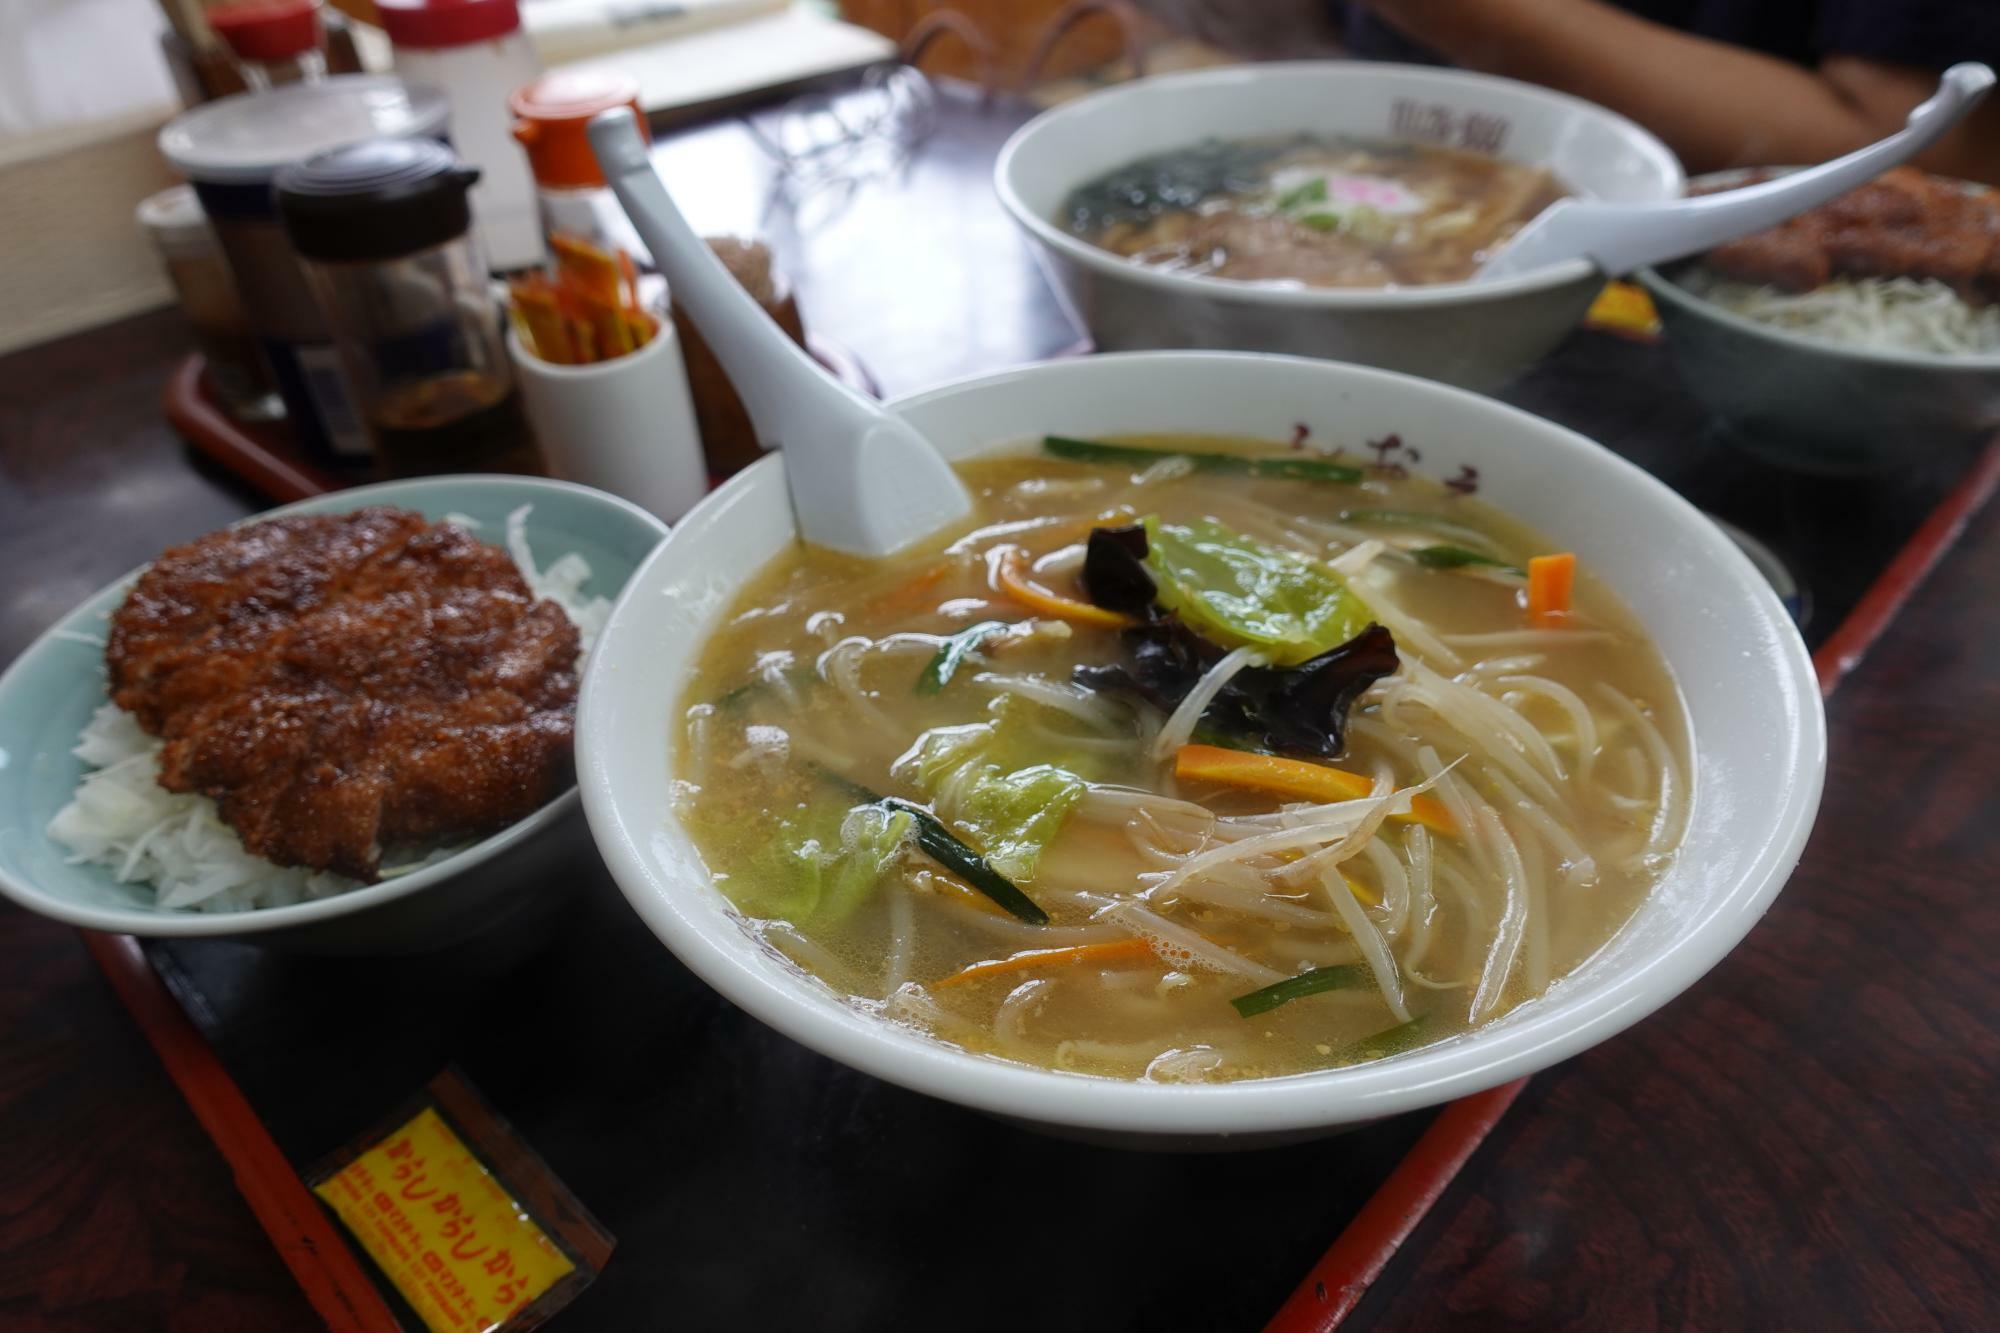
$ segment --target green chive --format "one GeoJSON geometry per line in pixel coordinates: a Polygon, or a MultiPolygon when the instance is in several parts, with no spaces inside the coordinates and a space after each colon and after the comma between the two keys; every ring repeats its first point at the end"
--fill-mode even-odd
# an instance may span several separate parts
{"type": "Polygon", "coordinates": [[[1175,457],[1189,459],[1197,471],[1229,473],[1265,478],[1345,483],[1360,482],[1365,474],[1360,467],[1319,458],[1196,452],[1121,445],[1052,435],[1044,437],[1043,448],[1052,455],[1077,461],[1127,465],[1144,465],[1175,457]]]}
{"type": "Polygon", "coordinates": [[[818,764],[811,766],[821,780],[843,792],[858,804],[875,804],[913,816],[919,847],[935,861],[1017,917],[1037,925],[1048,923],[1048,915],[1019,888],[990,866],[978,852],[951,833],[931,812],[907,800],[881,795],[818,764]]]}
{"type": "Polygon", "coordinates": [[[908,801],[893,797],[880,799],[885,808],[909,813],[916,823],[918,847],[946,869],[1020,919],[1039,925],[1048,923],[1048,915],[1019,888],[992,868],[978,852],[957,838],[929,811],[908,801]]]}
{"type": "Polygon", "coordinates": [[[1419,1015],[1408,1021],[1351,1044],[1343,1050],[1343,1054],[1350,1054],[1357,1059],[1374,1060],[1406,1052],[1425,1042],[1430,1036],[1429,1015],[1419,1015]]]}
{"type": "Polygon", "coordinates": [[[1442,544],[1422,548],[1406,552],[1410,559],[1427,568],[1446,570],[1470,566],[1489,567],[1525,578],[1525,569],[1462,546],[1442,544]]]}
{"type": "Polygon", "coordinates": [[[915,692],[920,695],[933,695],[940,692],[964,659],[976,649],[985,638],[1009,627],[1006,622],[986,621],[974,625],[947,637],[935,656],[930,660],[917,680],[915,692]]]}
{"type": "Polygon", "coordinates": [[[1356,988],[1372,985],[1372,975],[1364,965],[1350,964],[1312,969],[1235,998],[1229,1001],[1241,1016],[1247,1018],[1266,1012],[1297,999],[1331,990],[1356,988]]]}
{"type": "Polygon", "coordinates": [[[1276,751],[1250,738],[1205,723],[1196,726],[1190,738],[1192,742],[1220,748],[1261,755],[1277,755],[1276,751]]]}
{"type": "Polygon", "coordinates": [[[1476,529],[1433,514],[1384,509],[1357,509],[1342,512],[1338,517],[1342,523],[1410,528],[1479,543],[1491,540],[1485,534],[1476,529]]]}
{"type": "Polygon", "coordinates": [[[1317,177],[1308,180],[1279,196],[1275,202],[1275,207],[1280,211],[1290,211],[1304,204],[1325,202],[1328,197],[1328,186],[1325,178],[1317,177]]]}
{"type": "Polygon", "coordinates": [[[1332,213],[1314,213],[1298,216],[1295,220],[1301,224],[1318,231],[1329,232],[1337,230],[1341,227],[1343,220],[1340,215],[1332,213]]]}

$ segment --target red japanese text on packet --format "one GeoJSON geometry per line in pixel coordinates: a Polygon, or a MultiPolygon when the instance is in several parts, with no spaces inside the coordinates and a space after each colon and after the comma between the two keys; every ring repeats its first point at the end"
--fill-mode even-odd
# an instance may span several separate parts
{"type": "Polygon", "coordinates": [[[311,1186],[432,1333],[508,1333],[532,1327],[580,1291],[608,1256],[612,1241],[455,1073],[449,1072],[434,1081],[423,1098],[318,1173],[311,1186]],[[542,1216],[562,1219],[547,1226],[521,1198],[543,1202],[542,1216]],[[503,1164],[504,1180],[487,1162],[496,1156],[503,1164]]]}

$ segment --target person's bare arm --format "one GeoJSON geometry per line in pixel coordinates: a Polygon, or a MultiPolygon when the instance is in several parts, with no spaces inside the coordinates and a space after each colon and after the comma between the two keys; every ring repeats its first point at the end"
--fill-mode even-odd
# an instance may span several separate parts
{"type": "MultiPolygon", "coordinates": [[[[1849,56],[1829,56],[1815,69],[1659,25],[1594,0],[1365,0],[1383,20],[1463,67],[1501,74],[1567,91],[1624,113],[1659,134],[1694,172],[1734,166],[1812,163],[1838,155],[1899,129],[1908,111],[1935,88],[1934,72],[1849,56]]],[[[2000,98],[1992,99],[1919,159],[1920,165],[1945,174],[2000,184],[2000,98]]]]}
{"type": "Polygon", "coordinates": [[[1345,54],[1325,0],[1174,0],[1134,0],[1141,11],[1170,29],[1248,59],[1307,59],[1345,54]]]}

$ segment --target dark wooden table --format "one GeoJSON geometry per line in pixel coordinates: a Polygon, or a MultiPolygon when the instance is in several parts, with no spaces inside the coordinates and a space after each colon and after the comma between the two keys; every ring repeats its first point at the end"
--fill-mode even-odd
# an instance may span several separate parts
{"type": "MultiPolygon", "coordinates": [[[[1711,977],[1634,1031],[1537,1078],[1368,1295],[1348,1328],[2000,1328],[2000,969],[2000,836],[1992,777],[2000,761],[2000,521],[1981,513],[1833,701],[1827,805],[1804,864],[1767,919],[1711,977]]],[[[302,1329],[314,1319],[193,1118],[68,929],[0,910],[0,1328],[25,1329],[302,1329]]],[[[661,156],[704,229],[752,228],[772,237],[799,279],[808,324],[857,352],[890,393],[1059,351],[1076,338],[987,193],[984,171],[1010,120],[948,105],[936,135],[911,162],[852,189],[825,187],[770,204],[770,169],[730,126],[675,137],[661,156]]],[[[159,313],[0,360],[0,663],[85,594],[162,547],[260,507],[259,500],[193,464],[158,415],[158,394],[188,342],[178,316],[159,313]]],[[[1510,396],[1592,432],[1774,543],[1806,572],[1827,633],[1949,484],[1919,472],[1866,485],[1798,482],[1737,463],[1717,449],[1656,351],[1583,336],[1510,396]]],[[[1197,1304],[1209,1326],[1245,1326],[1286,1294],[1263,1285],[1197,1304]]],[[[1170,1292],[1130,1292],[1130,1326],[1176,1327],[1170,1292]]],[[[1202,1169],[1207,1187],[1271,1175],[1264,1154],[1202,1169]]],[[[1226,1212],[1159,1218],[1178,1232],[1259,1224],[1226,1212]]],[[[1272,1243],[1309,1257],[1348,1219],[1272,1243]]],[[[616,1329],[585,1300],[555,1326],[616,1329]]],[[[1076,1323],[1052,1307],[1037,1322],[1059,1329],[1076,1323]]],[[[985,1322],[962,1307],[937,1318],[985,1322]]]]}

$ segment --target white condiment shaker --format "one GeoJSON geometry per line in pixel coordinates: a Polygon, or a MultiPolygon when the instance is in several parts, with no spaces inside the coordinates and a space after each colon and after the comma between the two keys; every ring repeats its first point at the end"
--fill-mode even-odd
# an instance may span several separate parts
{"type": "Polygon", "coordinates": [[[450,100],[453,148],[482,174],[470,197],[485,254],[497,270],[505,271],[537,265],[545,257],[534,186],[527,159],[512,137],[508,95],[540,74],[540,63],[520,21],[517,0],[377,0],[381,21],[393,45],[395,69],[406,78],[441,88],[450,100]]]}

